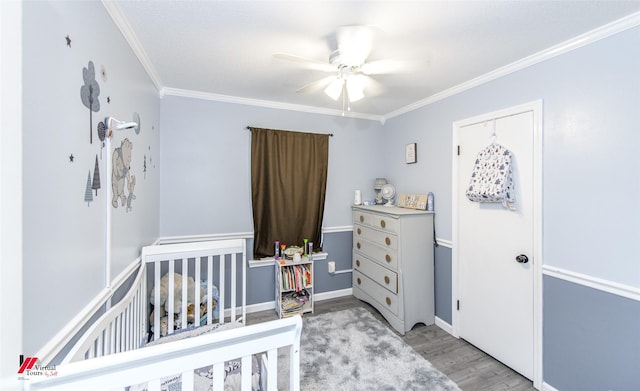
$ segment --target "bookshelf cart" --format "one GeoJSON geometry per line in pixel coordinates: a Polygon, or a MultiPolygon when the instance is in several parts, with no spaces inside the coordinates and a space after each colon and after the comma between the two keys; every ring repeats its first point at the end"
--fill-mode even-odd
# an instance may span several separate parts
{"type": "Polygon", "coordinates": [[[276,287],[275,308],[279,318],[283,318],[297,314],[313,313],[313,262],[312,257],[303,257],[301,261],[295,262],[288,260],[275,260],[275,275],[276,287]]]}

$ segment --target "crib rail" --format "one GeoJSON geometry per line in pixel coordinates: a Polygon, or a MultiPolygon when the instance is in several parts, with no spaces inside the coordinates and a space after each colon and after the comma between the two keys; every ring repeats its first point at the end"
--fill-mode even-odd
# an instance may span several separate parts
{"type": "MultiPolygon", "coordinates": [[[[201,317],[201,309],[199,305],[201,297],[200,281],[204,279],[206,283],[205,295],[211,300],[213,291],[214,281],[218,284],[219,299],[217,305],[220,316],[217,320],[213,318],[213,311],[207,310],[206,324],[219,323],[225,323],[227,268],[229,268],[230,278],[229,319],[233,322],[243,322],[246,318],[246,239],[229,239],[221,240],[148,246],[142,249],[142,263],[152,270],[154,286],[158,287],[162,278],[166,276],[167,288],[166,308],[172,309],[179,305],[178,313],[187,314],[188,301],[179,298],[193,297],[194,306],[193,317],[198,321],[201,317]],[[238,313],[238,306],[237,289],[238,267],[241,273],[240,292],[241,298],[240,313],[238,313]],[[176,283],[181,283],[182,291],[176,291],[176,283]],[[190,277],[193,282],[189,284],[190,277]]],[[[167,334],[174,333],[174,316],[167,316],[167,334]]],[[[152,317],[154,325],[161,325],[161,311],[155,310],[152,317]]],[[[161,289],[154,289],[153,303],[161,303],[161,289]]],[[[179,328],[183,329],[188,326],[188,320],[186,316],[181,316],[179,328]]],[[[153,336],[154,341],[161,336],[156,327],[153,336]]],[[[147,317],[144,325],[148,324],[147,317]]],[[[148,306],[145,300],[144,307],[148,306]]]]}
{"type": "Polygon", "coordinates": [[[267,390],[273,391],[277,389],[277,366],[278,347],[288,347],[290,352],[289,373],[289,390],[298,391],[300,383],[299,372],[300,348],[300,337],[303,324],[300,315],[296,316],[225,331],[122,353],[69,364],[58,368],[58,375],[50,378],[36,379],[25,382],[26,390],[109,390],[118,389],[123,390],[128,386],[148,382],[149,391],[160,390],[160,379],[170,374],[181,374],[183,390],[193,390],[194,369],[213,365],[213,390],[223,391],[224,371],[223,366],[225,361],[242,357],[242,391],[251,390],[251,355],[260,352],[268,352],[267,367],[267,390]]]}
{"type": "Polygon", "coordinates": [[[145,339],[146,333],[143,320],[144,314],[143,305],[146,294],[143,287],[144,274],[145,268],[141,263],[129,292],[117,304],[112,307],[91,326],[63,359],[61,364],[98,357],[135,349],[141,346],[145,339]]]}

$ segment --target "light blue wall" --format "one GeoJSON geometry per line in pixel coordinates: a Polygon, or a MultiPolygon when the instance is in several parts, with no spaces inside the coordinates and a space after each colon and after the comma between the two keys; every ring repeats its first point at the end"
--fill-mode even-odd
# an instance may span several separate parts
{"type": "Polygon", "coordinates": [[[396,158],[387,162],[400,191],[425,193],[434,190],[436,202],[436,226],[439,238],[451,239],[451,178],[452,122],[476,115],[540,99],[544,105],[543,178],[543,263],[550,265],[640,288],[640,264],[634,256],[640,228],[640,177],[635,155],[640,148],[640,43],[640,28],[634,28],[565,54],[393,119],[387,121],[385,144],[396,158]],[[406,166],[401,159],[404,144],[417,141],[419,151],[418,164],[406,166]]]}
{"type": "Polygon", "coordinates": [[[283,110],[166,95],[161,102],[162,131],[161,136],[161,156],[160,231],[162,236],[210,234],[253,231],[250,185],[250,133],[245,126],[322,133],[333,133],[334,137],[330,138],[328,175],[324,222],[324,227],[351,226],[351,207],[355,189],[361,189],[365,198],[373,196],[373,184],[376,177],[388,174],[381,156],[384,149],[382,124],[372,121],[283,110]]]}
{"type": "Polygon", "coordinates": [[[545,381],[558,390],[569,391],[610,390],[640,390],[640,378],[637,373],[640,366],[640,302],[547,276],[543,282],[544,286],[544,357],[543,370],[545,381]]]}
{"type": "Polygon", "coordinates": [[[113,144],[118,145],[127,136],[134,144],[131,172],[137,179],[134,191],[137,197],[128,213],[121,207],[112,210],[112,278],[120,272],[138,256],[140,247],[157,239],[159,230],[159,103],[158,92],[100,2],[56,1],[51,2],[25,1],[23,7],[23,242],[24,354],[33,355],[95,297],[105,286],[105,209],[111,193],[106,184],[107,173],[105,163],[110,154],[102,147],[96,131],[97,123],[109,115],[129,122],[138,111],[142,125],[140,134],[119,132],[113,136],[113,144]],[[89,143],[90,111],[81,102],[80,90],[83,85],[83,69],[90,61],[94,62],[99,90],[100,111],[93,113],[93,143],[89,143]],[[93,176],[96,154],[99,162],[101,186],[91,203],[83,202],[88,172],[93,176]],[[147,173],[142,172],[145,155],[147,159],[147,173]],[[65,41],[67,34],[72,41],[69,47],[65,41]],[[101,76],[103,66],[106,71],[106,79],[101,76]]]}

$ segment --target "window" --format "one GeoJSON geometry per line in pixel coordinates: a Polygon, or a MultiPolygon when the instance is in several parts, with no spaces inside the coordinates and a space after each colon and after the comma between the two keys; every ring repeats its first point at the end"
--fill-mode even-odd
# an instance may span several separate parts
{"type": "Polygon", "coordinates": [[[318,249],[320,245],[328,165],[328,141],[329,135],[256,128],[251,128],[251,183],[254,229],[254,246],[253,251],[255,259],[274,256],[274,241],[290,245],[302,245],[305,238],[314,243],[314,248],[318,249]]]}

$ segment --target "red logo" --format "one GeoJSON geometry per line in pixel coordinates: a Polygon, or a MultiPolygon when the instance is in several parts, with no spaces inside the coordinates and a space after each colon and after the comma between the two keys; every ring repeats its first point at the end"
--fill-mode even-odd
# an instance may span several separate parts
{"type": "Polygon", "coordinates": [[[36,357],[27,357],[21,365],[20,370],[19,368],[18,374],[22,374],[26,370],[31,370],[34,366],[38,360],[38,358],[36,357]]]}

